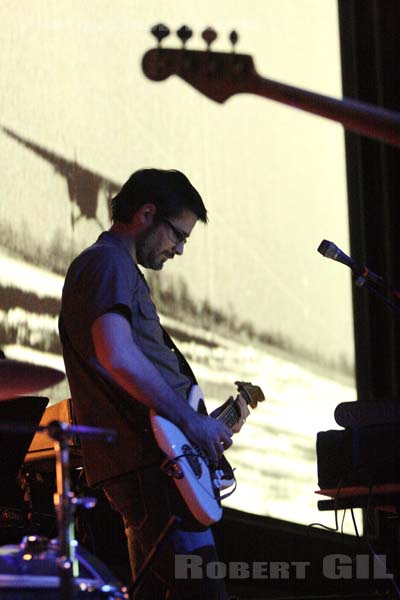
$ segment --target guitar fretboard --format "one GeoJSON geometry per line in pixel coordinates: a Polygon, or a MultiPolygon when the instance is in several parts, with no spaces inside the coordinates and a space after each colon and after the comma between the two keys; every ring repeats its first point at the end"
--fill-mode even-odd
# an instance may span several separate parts
{"type": "Polygon", "coordinates": [[[231,402],[233,403],[228,404],[226,408],[218,415],[217,420],[221,421],[226,424],[230,428],[237,423],[239,419],[237,412],[235,408],[235,401],[231,402]]]}

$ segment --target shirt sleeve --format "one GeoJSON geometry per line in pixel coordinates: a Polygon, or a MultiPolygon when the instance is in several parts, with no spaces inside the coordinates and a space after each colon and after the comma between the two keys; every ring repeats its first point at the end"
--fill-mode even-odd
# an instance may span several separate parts
{"type": "Polygon", "coordinates": [[[89,326],[100,316],[108,312],[117,312],[130,319],[132,315],[132,302],[137,291],[139,274],[130,257],[113,249],[103,249],[89,252],[80,265],[75,283],[76,299],[80,304],[82,312],[86,315],[86,322],[89,326]]]}

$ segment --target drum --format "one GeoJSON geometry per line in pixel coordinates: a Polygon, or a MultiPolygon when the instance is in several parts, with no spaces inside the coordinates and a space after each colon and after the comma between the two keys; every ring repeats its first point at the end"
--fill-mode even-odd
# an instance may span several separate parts
{"type": "MultiPolygon", "coordinates": [[[[35,536],[29,536],[22,539],[21,545],[10,545],[0,547],[0,599],[5,600],[60,600],[60,590],[57,569],[58,543],[56,539],[50,541],[46,538],[35,536]]],[[[79,567],[79,574],[74,580],[74,600],[103,600],[128,599],[128,593],[126,588],[121,586],[105,565],[93,556],[84,548],[77,544],[75,552],[79,567]]]]}

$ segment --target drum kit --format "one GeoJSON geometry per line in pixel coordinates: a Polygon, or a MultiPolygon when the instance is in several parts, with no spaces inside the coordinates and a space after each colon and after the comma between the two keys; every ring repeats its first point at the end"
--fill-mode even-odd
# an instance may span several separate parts
{"type": "MultiPolygon", "coordinates": [[[[20,544],[0,547],[0,598],[6,600],[56,600],[107,599],[128,598],[128,591],[112,576],[107,567],[76,542],[74,531],[74,513],[77,506],[92,508],[96,502],[95,498],[85,497],[76,497],[71,490],[70,473],[69,440],[76,437],[113,442],[117,433],[112,430],[72,425],[59,421],[53,421],[45,426],[28,424],[23,421],[2,421],[0,425],[0,435],[11,434],[16,436],[33,435],[37,432],[45,432],[53,440],[56,463],[56,492],[54,496],[54,505],[56,514],[58,537],[54,540],[35,535],[26,535],[20,544]]],[[[0,357],[0,402],[45,389],[61,381],[66,375],[55,369],[0,357]]]]}

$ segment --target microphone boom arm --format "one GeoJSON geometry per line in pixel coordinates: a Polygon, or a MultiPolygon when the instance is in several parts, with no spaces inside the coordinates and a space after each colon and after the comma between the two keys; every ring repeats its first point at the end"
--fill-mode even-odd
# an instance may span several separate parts
{"type": "Polygon", "coordinates": [[[382,288],[398,301],[400,300],[400,291],[396,289],[382,277],[371,271],[368,267],[359,265],[355,260],[348,256],[333,243],[323,239],[318,248],[318,252],[324,256],[348,266],[353,272],[355,285],[359,287],[364,286],[372,293],[379,298],[395,312],[400,315],[400,304],[395,302],[389,298],[387,298],[381,290],[377,289],[370,284],[372,283],[382,288]]]}

